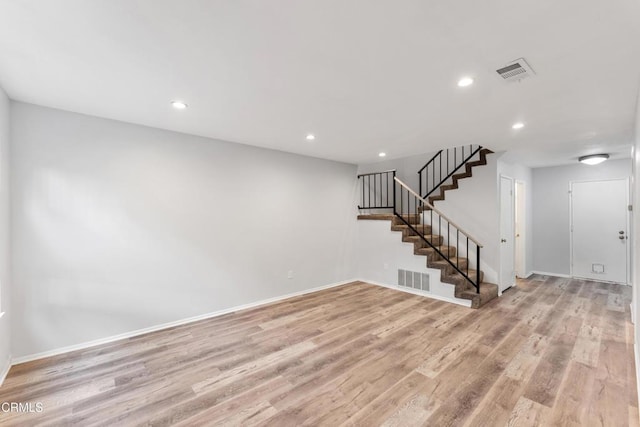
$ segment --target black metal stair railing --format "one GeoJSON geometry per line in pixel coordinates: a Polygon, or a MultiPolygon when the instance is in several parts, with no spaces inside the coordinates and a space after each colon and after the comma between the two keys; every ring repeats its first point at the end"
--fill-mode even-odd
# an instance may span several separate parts
{"type": "Polygon", "coordinates": [[[358,175],[358,179],[360,183],[361,191],[361,201],[357,209],[391,209],[394,207],[395,195],[395,184],[396,170],[387,170],[389,171],[368,173],[358,175]]]}
{"type": "Polygon", "coordinates": [[[438,151],[418,172],[419,176],[419,189],[418,193],[425,199],[435,191],[450,178],[463,166],[477,154],[482,148],[481,146],[472,144],[459,147],[456,147],[438,151]]]}
{"type": "Polygon", "coordinates": [[[479,242],[421,197],[398,178],[394,178],[396,188],[397,199],[394,198],[394,214],[416,235],[430,248],[434,251],[433,258],[446,261],[456,272],[460,274],[475,288],[476,292],[480,292],[481,273],[480,268],[480,254],[482,246],[479,242]]]}

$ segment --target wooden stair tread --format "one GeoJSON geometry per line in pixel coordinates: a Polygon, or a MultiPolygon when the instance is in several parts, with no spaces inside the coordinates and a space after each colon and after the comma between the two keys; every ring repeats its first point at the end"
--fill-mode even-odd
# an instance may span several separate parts
{"type": "MultiPolygon", "coordinates": [[[[467,258],[450,257],[449,260],[460,269],[466,268],[466,266],[468,262],[467,258]]],[[[441,267],[439,266],[446,267],[450,267],[451,265],[447,260],[441,259],[442,260],[437,260],[430,262],[429,267],[441,267]]]]}
{"type": "Polygon", "coordinates": [[[498,286],[495,284],[484,282],[480,283],[480,293],[476,292],[475,288],[463,291],[460,293],[459,298],[471,300],[471,308],[478,308],[484,305],[490,301],[498,297],[498,286]]]}
{"type": "Polygon", "coordinates": [[[396,217],[395,216],[394,214],[362,214],[357,216],[358,221],[359,220],[392,220],[396,217]]]}
{"type": "MultiPolygon", "coordinates": [[[[441,245],[437,245],[438,250],[444,255],[450,258],[456,256],[456,248],[452,246],[441,245]]],[[[414,248],[414,254],[419,255],[423,255],[427,256],[436,254],[435,250],[432,247],[428,246],[426,247],[414,248]]]]}

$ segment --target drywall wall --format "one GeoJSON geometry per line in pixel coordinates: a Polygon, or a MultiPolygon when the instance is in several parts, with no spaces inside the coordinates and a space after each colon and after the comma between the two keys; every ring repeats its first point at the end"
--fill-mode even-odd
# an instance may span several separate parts
{"type": "Polygon", "coordinates": [[[570,275],[570,219],[569,182],[576,181],[599,180],[621,178],[628,178],[631,174],[631,159],[609,160],[599,165],[592,166],[580,164],[533,169],[533,232],[535,236],[533,243],[533,260],[534,270],[538,272],[565,275],[570,275]]]}
{"type": "Polygon", "coordinates": [[[510,177],[517,181],[522,181],[525,185],[525,211],[524,215],[525,243],[525,249],[524,266],[525,274],[528,275],[533,271],[533,243],[535,236],[533,229],[533,178],[532,169],[520,164],[507,162],[500,160],[498,162],[498,175],[502,175],[510,177]]]}
{"type": "Polygon", "coordinates": [[[11,313],[10,306],[10,281],[11,277],[10,266],[10,209],[9,205],[10,199],[10,151],[10,100],[0,87],[0,312],[4,312],[0,318],[0,383],[2,380],[2,376],[9,364],[11,356],[10,339],[10,317],[11,313]]]}
{"type": "Polygon", "coordinates": [[[22,357],[337,282],[354,278],[355,206],[356,166],[181,134],[20,103],[12,103],[13,278],[13,356],[22,357]]]}

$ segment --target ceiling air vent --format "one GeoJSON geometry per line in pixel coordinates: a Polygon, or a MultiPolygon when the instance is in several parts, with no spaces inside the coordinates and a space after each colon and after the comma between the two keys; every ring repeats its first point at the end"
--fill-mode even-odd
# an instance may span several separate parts
{"type": "Polygon", "coordinates": [[[520,58],[503,67],[497,70],[498,75],[502,77],[506,81],[519,81],[526,78],[533,77],[535,73],[528,63],[522,58],[520,58]]]}

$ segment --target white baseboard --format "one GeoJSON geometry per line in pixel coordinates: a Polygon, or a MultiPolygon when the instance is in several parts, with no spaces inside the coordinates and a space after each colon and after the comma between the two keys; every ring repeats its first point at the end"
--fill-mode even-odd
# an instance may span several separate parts
{"type": "Polygon", "coordinates": [[[462,300],[454,299],[438,295],[412,289],[399,286],[382,283],[366,279],[359,279],[360,281],[378,286],[387,288],[412,294],[434,299],[446,302],[455,304],[466,307],[471,307],[471,301],[467,300],[462,300]]]}
{"type": "Polygon", "coordinates": [[[564,278],[570,278],[573,276],[565,274],[548,272],[538,271],[531,271],[531,272],[528,277],[533,274],[536,274],[550,276],[564,278]]]}
{"type": "Polygon", "coordinates": [[[339,286],[358,281],[358,279],[352,279],[312,288],[305,290],[242,305],[183,319],[125,333],[65,347],[34,354],[19,357],[12,360],[10,366],[58,355],[78,350],[81,350],[100,345],[149,333],[202,320],[216,317],[233,312],[244,310],[276,302],[290,298],[307,294],[339,286]]]}
{"type": "Polygon", "coordinates": [[[525,274],[525,276],[521,277],[518,277],[522,279],[527,279],[531,277],[534,273],[535,272],[531,271],[525,274]]]}
{"type": "Polygon", "coordinates": [[[10,355],[9,356],[5,365],[1,373],[0,374],[0,385],[1,387],[12,365],[12,359],[10,355]]]}

